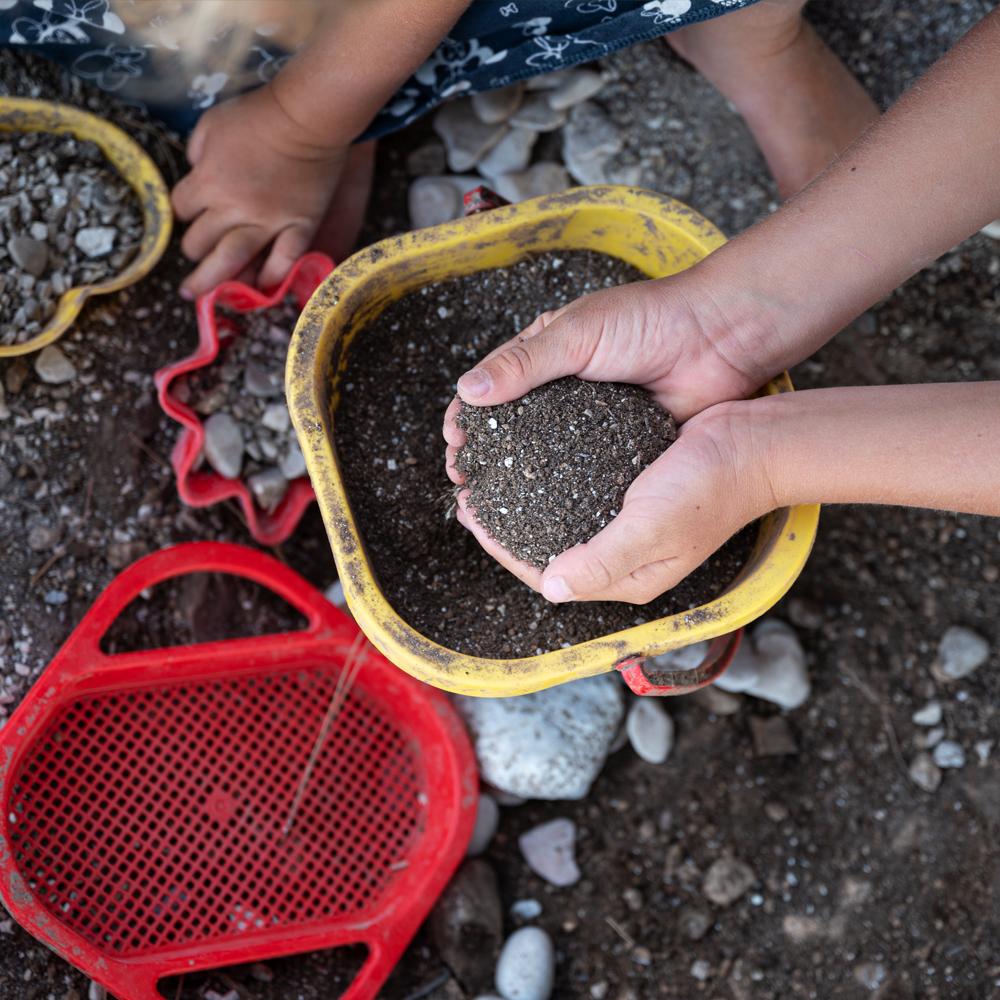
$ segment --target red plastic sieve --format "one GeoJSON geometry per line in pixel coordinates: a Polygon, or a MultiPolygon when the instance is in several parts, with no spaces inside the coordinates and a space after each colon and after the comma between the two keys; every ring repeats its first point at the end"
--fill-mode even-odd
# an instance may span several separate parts
{"type": "Polygon", "coordinates": [[[325,742],[287,837],[281,833],[345,660],[360,633],[356,624],[292,571],[257,550],[208,541],[165,549],[133,564],[109,585],[0,732],[0,896],[16,920],[39,940],[123,1000],[154,1000],[161,977],[347,944],[364,943],[368,959],[344,996],[348,1000],[371,1000],[464,856],[477,809],[477,776],[472,749],[460,720],[443,694],[409,677],[365,643],[360,671],[325,742]],[[108,656],[99,651],[99,640],[123,608],[145,588],[176,575],[205,571],[236,574],[269,587],[308,617],[306,631],[108,656]]]}
{"type": "Polygon", "coordinates": [[[300,258],[278,288],[266,294],[239,281],[226,282],[198,298],[196,305],[200,344],[193,354],[156,372],[154,379],[163,411],[185,426],[170,456],[181,498],[189,506],[204,507],[232,498],[239,501],[252,536],[262,545],[278,545],[290,536],[306,508],[316,497],[308,477],[301,477],[290,483],[285,497],[270,515],[259,508],[246,484],[240,479],[228,480],[211,470],[193,470],[205,442],[201,418],[177,396],[179,377],[213,362],[220,348],[220,336],[228,336],[232,329],[223,322],[221,330],[216,313],[216,306],[225,306],[240,314],[277,305],[290,293],[294,295],[301,309],[334,267],[334,262],[325,254],[311,253],[300,258]]]}

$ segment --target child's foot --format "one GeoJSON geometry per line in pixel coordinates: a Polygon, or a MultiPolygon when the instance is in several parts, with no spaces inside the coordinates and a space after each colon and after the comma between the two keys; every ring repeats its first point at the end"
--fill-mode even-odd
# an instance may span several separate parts
{"type": "Polygon", "coordinates": [[[804,0],[763,0],[755,5],[677,30],[665,37],[672,48],[694,66],[736,106],[748,124],[770,168],[782,197],[789,198],[818,174],[879,115],[878,108],[850,72],[801,17],[804,0]]]}
{"type": "Polygon", "coordinates": [[[349,148],[341,177],[328,209],[313,239],[310,249],[328,253],[338,265],[352,253],[365,216],[373,180],[376,140],[353,145],[349,148]]]}

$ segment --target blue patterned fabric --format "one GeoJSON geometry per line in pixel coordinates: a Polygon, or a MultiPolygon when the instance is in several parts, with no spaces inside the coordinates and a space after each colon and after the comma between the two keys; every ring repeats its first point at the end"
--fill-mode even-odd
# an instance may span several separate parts
{"type": "MultiPolygon", "coordinates": [[[[443,41],[373,121],[358,141],[382,136],[399,129],[451,97],[505,86],[515,81],[587,62],[628,46],[756,2],[750,0],[474,0],[443,41]]],[[[200,71],[186,65],[168,34],[169,22],[152,20],[146,38],[133,37],[108,0],[0,0],[0,47],[26,49],[51,59],[128,104],[137,105],[183,135],[191,130],[202,112],[213,104],[269,81],[291,56],[268,42],[266,37],[254,36],[239,73],[225,73],[207,66],[200,71]]]]}

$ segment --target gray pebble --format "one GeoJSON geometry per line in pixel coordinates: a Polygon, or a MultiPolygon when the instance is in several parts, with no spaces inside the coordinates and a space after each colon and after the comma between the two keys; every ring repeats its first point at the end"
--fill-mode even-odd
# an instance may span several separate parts
{"type": "Polygon", "coordinates": [[[932,758],[930,754],[924,751],[917,754],[911,763],[909,769],[909,775],[911,779],[918,787],[927,792],[934,792],[940,784],[942,776],[941,771],[932,758]]]}
{"type": "Polygon", "coordinates": [[[290,415],[287,405],[283,403],[268,404],[260,421],[263,426],[280,434],[284,434],[288,429],[290,425],[290,415]]]}
{"type": "Polygon", "coordinates": [[[304,456],[297,442],[293,442],[289,447],[285,455],[279,459],[279,467],[282,473],[289,481],[307,475],[307,468],[304,456]]]}
{"type": "Polygon", "coordinates": [[[579,881],[581,874],[575,859],[576,830],[573,821],[567,818],[559,818],[539,825],[524,833],[518,839],[518,845],[527,863],[533,871],[551,884],[560,887],[568,887],[579,881]]]}
{"type": "Polygon", "coordinates": [[[467,857],[475,857],[482,853],[489,845],[496,833],[499,823],[499,807],[495,799],[485,792],[480,792],[475,825],[466,853],[467,857]]]}
{"type": "Polygon", "coordinates": [[[206,459],[214,470],[225,478],[234,479],[239,477],[242,467],[244,445],[240,426],[230,414],[218,412],[208,418],[204,425],[204,451],[206,459]]]}
{"type": "Polygon", "coordinates": [[[18,267],[32,275],[38,277],[43,273],[47,265],[49,254],[48,244],[39,239],[23,236],[15,236],[8,241],[7,248],[11,258],[18,267]]]}
{"type": "MultiPolygon", "coordinates": [[[[247,483],[259,506],[267,512],[272,513],[280,503],[287,491],[288,481],[279,469],[272,467],[250,476],[247,483]]],[[[249,444],[246,450],[250,450],[249,444]]]]}
{"type": "Polygon", "coordinates": [[[658,699],[650,697],[640,697],[633,702],[627,715],[626,730],[633,749],[644,760],[653,764],[662,764],[667,758],[673,745],[674,729],[672,720],[659,703],[658,699]]]}
{"type": "Polygon", "coordinates": [[[77,376],[77,371],[74,365],[56,345],[47,345],[35,358],[34,367],[40,379],[44,382],[57,385],[72,381],[77,376]]]}
{"type": "Polygon", "coordinates": [[[244,374],[244,388],[249,394],[261,398],[267,398],[282,395],[284,391],[283,379],[280,373],[271,371],[253,357],[247,359],[244,374]]]}
{"type": "Polygon", "coordinates": [[[936,679],[943,682],[957,680],[969,675],[989,658],[989,642],[972,630],[961,626],[952,626],[947,629],[940,640],[937,657],[930,670],[936,679]]]}
{"type": "Polygon", "coordinates": [[[703,894],[711,902],[722,907],[727,907],[738,900],[752,887],[756,880],[755,872],[745,863],[733,857],[723,857],[714,862],[706,872],[702,887],[703,894]]]}
{"type": "Polygon", "coordinates": [[[97,258],[110,253],[113,248],[118,231],[112,227],[89,227],[80,229],[76,232],[74,244],[90,258],[97,258]]]}
{"type": "Polygon", "coordinates": [[[943,740],[934,748],[933,755],[934,764],[943,769],[948,768],[959,769],[964,767],[966,760],[963,748],[960,744],[952,740],[943,740]]]}
{"type": "Polygon", "coordinates": [[[513,933],[504,944],[496,968],[496,989],[505,1000],[548,1000],[554,986],[555,958],[553,944],[547,933],[539,927],[523,927],[513,933]]]}

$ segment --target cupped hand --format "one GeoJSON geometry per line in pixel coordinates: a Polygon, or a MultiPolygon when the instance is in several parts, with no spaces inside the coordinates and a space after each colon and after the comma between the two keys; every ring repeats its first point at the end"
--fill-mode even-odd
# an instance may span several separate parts
{"type": "Polygon", "coordinates": [[[264,289],[279,284],[293,264],[308,249],[329,205],[344,167],[349,143],[314,144],[304,137],[299,127],[284,114],[267,85],[210,109],[201,117],[189,141],[188,156],[193,168],[174,188],[171,199],[178,219],[191,223],[181,242],[182,253],[200,264],[181,286],[182,296],[194,299],[223,281],[246,274],[260,256],[257,284],[264,289]]]}
{"type": "Polygon", "coordinates": [[[551,602],[609,600],[645,604],[676,585],[740,528],[777,505],[751,422],[755,405],[761,401],[716,404],[689,420],[681,429],[676,442],[638,476],[626,492],[621,512],[589,541],[563,552],[542,571],[516,559],[489,536],[468,505],[469,489],[459,493],[458,520],[474,534],[487,553],[551,602]]]}

